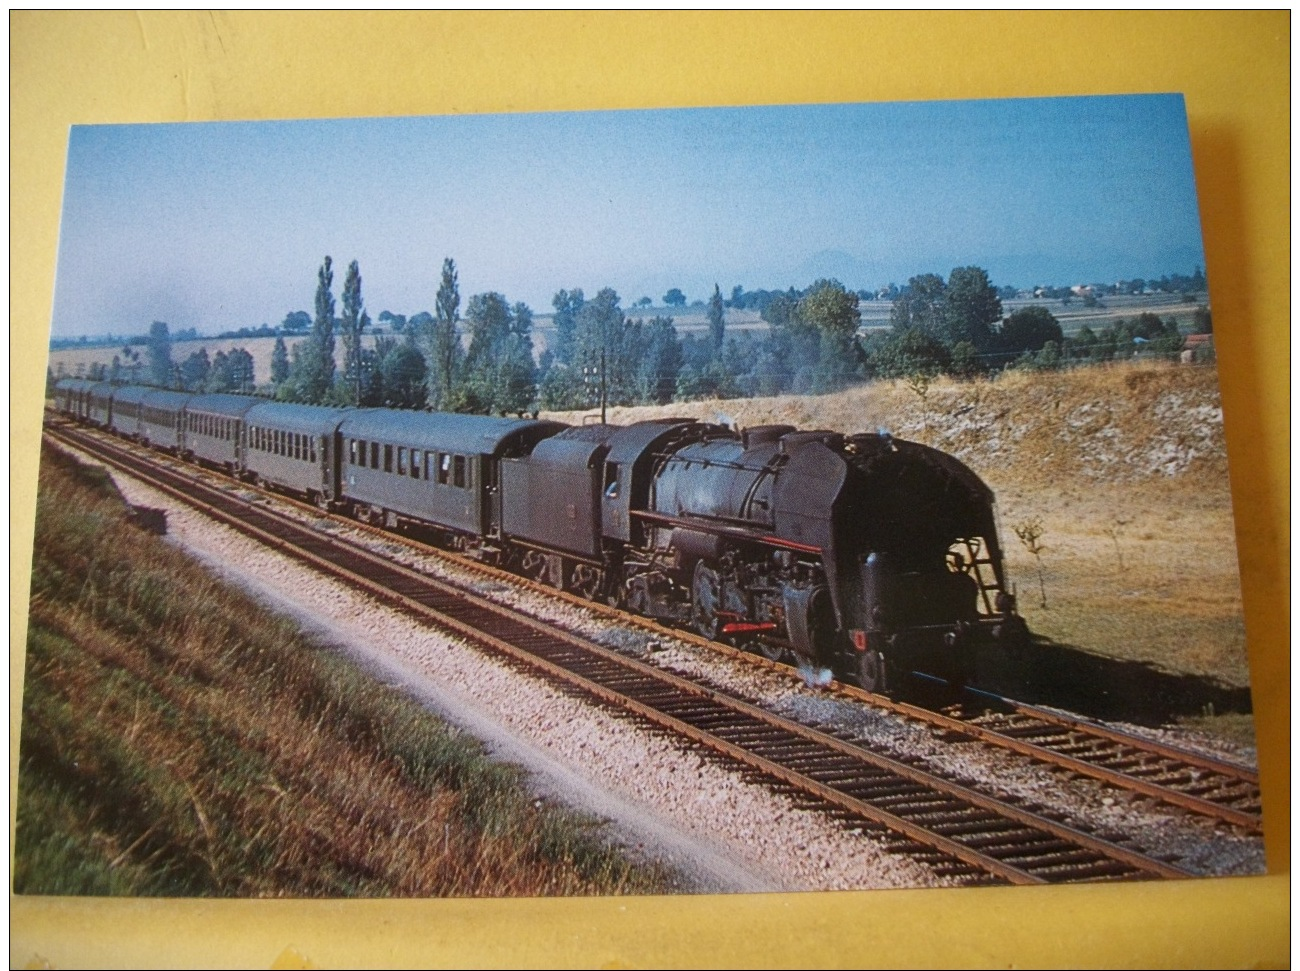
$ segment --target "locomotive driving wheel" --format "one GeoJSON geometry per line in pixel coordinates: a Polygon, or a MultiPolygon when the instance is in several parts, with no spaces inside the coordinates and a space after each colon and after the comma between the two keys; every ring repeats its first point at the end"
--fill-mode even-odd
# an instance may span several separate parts
{"type": "Polygon", "coordinates": [[[695,630],[703,636],[711,640],[716,638],[719,627],[717,612],[719,589],[719,579],[717,573],[700,562],[696,566],[693,577],[691,619],[695,630]]]}

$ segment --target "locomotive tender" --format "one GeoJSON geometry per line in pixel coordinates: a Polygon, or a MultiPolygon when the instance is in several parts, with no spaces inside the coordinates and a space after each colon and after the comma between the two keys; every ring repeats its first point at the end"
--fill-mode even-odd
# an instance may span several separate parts
{"type": "Polygon", "coordinates": [[[991,491],[969,468],[943,452],[882,433],[844,434],[771,425],[740,431],[691,419],[657,419],[624,427],[436,413],[281,404],[229,394],[197,395],[68,379],[55,386],[56,408],[64,414],[371,522],[420,530],[447,545],[564,589],[777,657],[792,651],[802,667],[856,681],[869,690],[890,690],[913,667],[960,682],[976,645],[1022,638],[1026,632],[1006,580],[991,491]]]}

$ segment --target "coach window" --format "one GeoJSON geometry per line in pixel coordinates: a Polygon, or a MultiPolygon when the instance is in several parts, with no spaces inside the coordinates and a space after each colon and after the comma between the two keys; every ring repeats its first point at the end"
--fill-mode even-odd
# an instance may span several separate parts
{"type": "Polygon", "coordinates": [[[464,456],[458,455],[454,457],[454,486],[461,488],[466,488],[466,460],[464,456]]]}
{"type": "Polygon", "coordinates": [[[407,470],[406,462],[407,456],[407,451],[406,447],[398,447],[397,452],[397,473],[400,475],[405,475],[407,470]]]}
{"type": "Polygon", "coordinates": [[[379,444],[376,442],[370,442],[370,456],[369,467],[375,469],[379,469],[379,444]]]}
{"type": "Polygon", "coordinates": [[[353,465],[357,465],[357,443],[355,439],[349,439],[349,464],[353,465]]]}
{"type": "Polygon", "coordinates": [[[449,484],[452,460],[452,456],[446,453],[440,453],[437,480],[439,484],[445,485],[449,484]]]}
{"type": "Polygon", "coordinates": [[[384,471],[390,474],[393,470],[393,446],[390,444],[384,444],[384,471]]]}
{"type": "Polygon", "coordinates": [[[410,472],[412,478],[419,480],[422,466],[422,456],[420,450],[412,449],[411,455],[410,472]]]}
{"type": "Polygon", "coordinates": [[[309,459],[312,463],[316,463],[318,459],[317,443],[315,437],[308,437],[309,459]]]}

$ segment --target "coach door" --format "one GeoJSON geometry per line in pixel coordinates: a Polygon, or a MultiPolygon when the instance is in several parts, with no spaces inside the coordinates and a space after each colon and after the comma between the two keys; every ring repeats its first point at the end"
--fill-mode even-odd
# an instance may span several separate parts
{"type": "Polygon", "coordinates": [[[326,499],[333,499],[337,497],[338,489],[334,476],[336,446],[334,434],[322,434],[317,437],[316,444],[320,451],[320,460],[319,467],[321,478],[321,484],[320,495],[326,499]]]}

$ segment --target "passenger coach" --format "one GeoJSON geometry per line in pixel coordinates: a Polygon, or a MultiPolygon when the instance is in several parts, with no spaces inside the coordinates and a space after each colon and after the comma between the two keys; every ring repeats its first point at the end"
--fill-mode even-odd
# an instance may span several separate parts
{"type": "Polygon", "coordinates": [[[262,403],[249,408],[244,414],[243,473],[257,482],[302,495],[323,505],[336,501],[340,496],[335,455],[337,429],[348,410],[296,404],[262,403]]]}
{"type": "Polygon", "coordinates": [[[342,447],[342,495],[365,521],[380,521],[393,528],[406,520],[437,524],[455,533],[495,539],[501,535],[501,499],[499,473],[500,459],[529,452],[539,441],[567,427],[555,422],[440,413],[402,412],[376,409],[349,411],[339,427],[342,447]]]}
{"type": "Polygon", "coordinates": [[[195,395],[185,404],[184,427],[184,452],[188,457],[234,474],[243,466],[243,422],[245,414],[258,404],[258,399],[245,396],[226,394],[195,395]]]}

